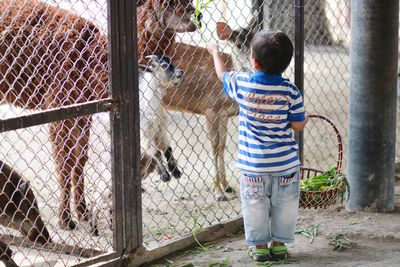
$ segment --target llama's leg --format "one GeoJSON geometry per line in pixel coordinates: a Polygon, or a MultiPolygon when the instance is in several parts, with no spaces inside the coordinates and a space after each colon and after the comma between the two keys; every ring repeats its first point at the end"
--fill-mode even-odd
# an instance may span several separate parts
{"type": "Polygon", "coordinates": [[[53,144],[53,156],[55,160],[56,170],[59,184],[61,191],[60,200],[59,198],[60,204],[58,212],[59,219],[59,223],[61,227],[72,230],[76,228],[76,223],[72,220],[72,216],[70,207],[71,191],[71,175],[73,167],[74,161],[72,158],[73,156],[70,151],[74,144],[68,137],[70,127],[68,127],[69,121],[58,121],[50,124],[50,138],[53,144]]]}
{"type": "Polygon", "coordinates": [[[88,153],[91,121],[91,118],[79,118],[74,121],[75,125],[71,131],[71,138],[73,138],[75,142],[72,153],[73,153],[75,161],[73,168],[72,177],[72,185],[74,188],[74,201],[76,208],[77,216],[79,220],[87,221],[89,218],[89,212],[86,205],[84,187],[84,167],[88,159],[88,153]]]}
{"type": "Polygon", "coordinates": [[[222,189],[223,190],[228,193],[233,193],[234,189],[230,186],[226,178],[225,162],[224,157],[225,150],[226,146],[227,133],[228,119],[230,119],[226,116],[220,117],[221,126],[217,129],[219,132],[219,141],[220,141],[217,149],[218,171],[220,178],[222,189]]]}
{"type": "Polygon", "coordinates": [[[220,142],[221,144],[220,128],[222,124],[220,119],[214,110],[206,113],[208,135],[211,142],[215,172],[214,187],[214,191],[216,195],[217,201],[227,201],[228,199],[222,189],[221,184],[221,172],[225,169],[221,170],[220,168],[219,152],[220,142]]]}

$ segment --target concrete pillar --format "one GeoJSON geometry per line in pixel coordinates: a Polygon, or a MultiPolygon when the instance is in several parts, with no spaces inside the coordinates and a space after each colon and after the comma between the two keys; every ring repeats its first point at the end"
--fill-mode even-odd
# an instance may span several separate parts
{"type": "Polygon", "coordinates": [[[399,0],[353,0],[351,6],[351,49],[349,117],[349,138],[348,177],[350,182],[351,194],[347,206],[348,210],[379,212],[386,212],[394,209],[394,181],[395,159],[396,119],[396,93],[398,50],[399,0]]]}

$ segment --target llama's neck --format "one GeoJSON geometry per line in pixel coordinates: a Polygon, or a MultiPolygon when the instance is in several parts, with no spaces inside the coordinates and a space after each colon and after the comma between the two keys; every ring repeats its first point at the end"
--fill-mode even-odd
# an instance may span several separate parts
{"type": "Polygon", "coordinates": [[[158,11],[154,10],[150,0],[147,5],[140,7],[138,11],[138,21],[137,25],[138,31],[138,61],[140,64],[144,64],[148,61],[144,58],[149,55],[172,55],[175,39],[175,33],[166,31],[165,27],[161,27],[160,23],[155,15],[158,11]]]}

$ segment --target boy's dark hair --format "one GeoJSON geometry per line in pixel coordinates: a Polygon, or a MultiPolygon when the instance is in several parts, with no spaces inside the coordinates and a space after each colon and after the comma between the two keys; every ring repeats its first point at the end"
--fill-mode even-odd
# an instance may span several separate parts
{"type": "Polygon", "coordinates": [[[251,42],[252,56],[260,65],[260,69],[264,72],[270,74],[279,74],[283,73],[290,63],[293,53],[293,45],[291,41],[288,36],[284,33],[280,31],[262,31],[255,34],[251,42]]]}

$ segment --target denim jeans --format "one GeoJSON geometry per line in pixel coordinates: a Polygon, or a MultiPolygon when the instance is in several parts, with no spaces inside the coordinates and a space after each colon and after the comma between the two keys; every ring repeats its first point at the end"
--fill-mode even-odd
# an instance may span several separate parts
{"type": "Polygon", "coordinates": [[[242,173],[241,177],[240,186],[246,243],[251,246],[266,244],[272,240],[285,243],[293,243],[298,213],[300,185],[299,171],[291,173],[275,173],[258,175],[256,174],[248,174],[242,173]]]}

